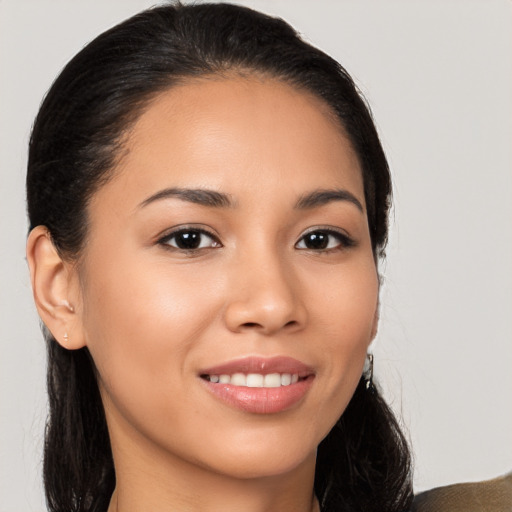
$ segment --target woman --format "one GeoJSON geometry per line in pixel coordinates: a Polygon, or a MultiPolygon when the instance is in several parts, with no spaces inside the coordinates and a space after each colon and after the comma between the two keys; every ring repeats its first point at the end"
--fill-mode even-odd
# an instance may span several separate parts
{"type": "Polygon", "coordinates": [[[366,352],[378,326],[378,261],[385,249],[391,185],[386,160],[368,109],[345,70],[325,54],[302,41],[286,23],[244,8],[221,5],[163,6],[146,11],[97,37],[66,66],[43,102],[31,136],[27,183],[30,231],[27,250],[34,294],[48,344],[50,414],[46,437],[44,472],[49,510],[276,510],[305,511],[406,510],[411,503],[410,456],[397,423],[374,387],[370,364],[363,374],[366,352]]]}

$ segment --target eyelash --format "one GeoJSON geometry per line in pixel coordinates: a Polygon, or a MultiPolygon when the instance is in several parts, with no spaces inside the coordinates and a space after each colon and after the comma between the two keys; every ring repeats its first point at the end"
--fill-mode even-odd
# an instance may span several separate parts
{"type": "MultiPolygon", "coordinates": [[[[217,237],[209,231],[203,228],[195,227],[181,227],[160,238],[157,243],[169,250],[174,250],[181,251],[187,254],[194,254],[203,249],[212,248],[218,248],[223,246],[217,237]],[[186,248],[171,244],[170,241],[174,239],[181,234],[188,234],[201,235],[199,242],[199,247],[186,248]],[[205,247],[201,247],[202,241],[201,239],[203,235],[211,239],[211,245],[205,247]]],[[[318,253],[326,253],[343,250],[357,245],[354,240],[344,233],[331,228],[316,227],[303,234],[294,246],[300,250],[306,250],[318,253]],[[299,244],[304,241],[307,236],[320,234],[337,239],[337,244],[333,247],[318,248],[298,247],[299,244]]],[[[328,245],[332,242],[328,241],[328,245]]]]}
{"type": "Polygon", "coordinates": [[[181,227],[167,234],[159,239],[157,243],[169,250],[177,250],[188,254],[192,254],[206,248],[213,248],[222,247],[222,245],[216,236],[206,229],[197,227],[185,227],[181,227]],[[170,241],[181,234],[188,234],[192,233],[206,236],[212,240],[213,245],[206,247],[186,248],[182,248],[170,244],[170,241]]]}
{"type": "Polygon", "coordinates": [[[301,236],[299,240],[295,245],[296,246],[305,239],[308,235],[319,234],[326,235],[330,237],[334,237],[338,242],[336,246],[319,249],[315,249],[304,247],[299,250],[307,250],[319,253],[327,253],[335,251],[340,251],[355,246],[356,242],[346,234],[330,227],[323,227],[319,226],[311,229],[301,236]]]}

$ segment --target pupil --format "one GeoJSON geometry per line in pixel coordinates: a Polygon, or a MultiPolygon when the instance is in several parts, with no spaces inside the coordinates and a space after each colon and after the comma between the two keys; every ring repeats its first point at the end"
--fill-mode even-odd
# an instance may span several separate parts
{"type": "Polygon", "coordinates": [[[314,233],[310,233],[306,238],[305,242],[307,247],[311,249],[325,249],[328,244],[328,234],[320,232],[316,232],[314,233]]]}
{"type": "Polygon", "coordinates": [[[177,246],[181,249],[195,249],[200,246],[201,237],[201,233],[191,231],[189,232],[180,233],[180,234],[176,236],[176,242],[177,246]]]}

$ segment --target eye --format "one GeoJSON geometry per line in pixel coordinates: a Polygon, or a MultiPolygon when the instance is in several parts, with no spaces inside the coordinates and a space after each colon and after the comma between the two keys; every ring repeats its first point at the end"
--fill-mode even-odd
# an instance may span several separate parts
{"type": "Polygon", "coordinates": [[[319,251],[326,251],[339,248],[339,249],[346,248],[353,246],[355,243],[352,239],[345,234],[331,229],[317,229],[309,232],[302,236],[296,245],[296,249],[319,251]]]}
{"type": "Polygon", "coordinates": [[[197,228],[181,228],[168,234],[159,240],[158,243],[173,248],[185,251],[191,251],[209,248],[221,247],[221,245],[217,238],[206,230],[197,228]]]}

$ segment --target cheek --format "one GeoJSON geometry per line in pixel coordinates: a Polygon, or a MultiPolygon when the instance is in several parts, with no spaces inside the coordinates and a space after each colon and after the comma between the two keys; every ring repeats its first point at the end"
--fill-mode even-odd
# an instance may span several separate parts
{"type": "Polygon", "coordinates": [[[365,351],[371,339],[377,316],[379,285],[376,267],[371,259],[367,258],[360,261],[355,259],[354,264],[341,269],[335,268],[309,281],[313,284],[306,293],[310,298],[310,317],[325,334],[324,338],[332,351],[350,351],[355,348],[362,347],[365,351]]]}
{"type": "Polygon", "coordinates": [[[90,274],[84,294],[84,326],[88,346],[104,386],[114,395],[127,395],[129,400],[145,394],[150,398],[156,394],[148,388],[160,383],[163,388],[177,386],[187,367],[187,356],[192,350],[201,333],[212,321],[217,311],[215,294],[207,292],[214,287],[204,282],[204,277],[183,269],[178,272],[171,273],[167,264],[150,265],[119,256],[104,258],[117,264],[98,263],[90,274]]]}
{"type": "Polygon", "coordinates": [[[188,271],[184,266],[171,272],[167,261],[150,264],[119,256],[108,261],[116,261],[115,265],[99,264],[95,267],[94,278],[89,278],[84,295],[86,307],[84,319],[88,346],[98,371],[100,389],[110,428],[114,428],[118,436],[131,436],[137,432],[172,451],[179,451],[177,447],[186,445],[187,437],[182,436],[191,429],[190,418],[196,418],[199,413],[197,399],[194,395],[194,384],[190,368],[205,332],[215,322],[218,309],[215,283],[206,281],[205,273],[188,271]],[[169,438],[170,425],[174,434],[169,438]]]}
{"type": "Polygon", "coordinates": [[[323,356],[323,371],[325,378],[325,400],[317,402],[320,404],[319,417],[326,418],[326,434],[341,415],[347,406],[360,379],[368,347],[372,339],[377,320],[379,284],[376,269],[372,261],[341,273],[334,273],[328,280],[328,291],[322,294],[317,293],[316,299],[311,302],[313,310],[311,316],[317,327],[316,331],[321,341],[318,345],[328,357],[323,356]]]}

